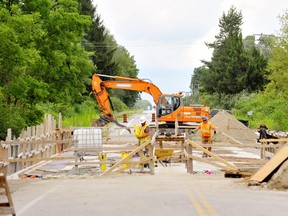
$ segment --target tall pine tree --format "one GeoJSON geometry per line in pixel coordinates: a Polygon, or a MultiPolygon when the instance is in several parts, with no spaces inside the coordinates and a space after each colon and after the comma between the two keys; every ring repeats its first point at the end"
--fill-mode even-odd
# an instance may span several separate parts
{"type": "Polygon", "coordinates": [[[263,88],[263,87],[266,82],[266,73],[265,68],[267,65],[267,61],[253,45],[251,49],[244,49],[244,45],[242,39],[241,25],[243,24],[242,19],[242,13],[236,11],[236,7],[232,6],[226,15],[224,12],[219,22],[220,33],[214,37],[216,40],[212,43],[206,43],[207,47],[214,49],[211,61],[202,61],[207,68],[202,75],[201,80],[201,85],[204,91],[208,93],[231,94],[235,94],[245,90],[250,91],[255,91],[263,88]]]}

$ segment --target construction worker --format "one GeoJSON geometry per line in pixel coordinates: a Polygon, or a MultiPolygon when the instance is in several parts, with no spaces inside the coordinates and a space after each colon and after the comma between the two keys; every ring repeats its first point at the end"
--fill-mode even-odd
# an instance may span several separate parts
{"type": "MultiPolygon", "coordinates": [[[[202,144],[211,144],[213,143],[211,133],[212,129],[214,131],[214,135],[216,134],[216,130],[214,125],[212,123],[208,122],[208,120],[206,116],[203,116],[202,118],[202,122],[200,124],[196,129],[192,130],[194,132],[199,130],[201,133],[202,140],[202,144]]],[[[202,157],[208,157],[208,156],[204,151],[202,157]]],[[[207,151],[211,151],[212,149],[212,147],[205,148],[205,147],[204,148],[209,150],[207,151]]]]}
{"type": "Polygon", "coordinates": [[[262,139],[267,139],[268,137],[267,131],[268,129],[265,124],[260,124],[258,132],[259,132],[259,140],[262,139]]]}
{"type": "MultiPolygon", "coordinates": [[[[258,137],[257,142],[260,142],[261,139],[278,139],[278,137],[276,137],[268,133],[268,129],[266,125],[264,124],[260,124],[259,129],[258,127],[259,139],[258,137]]],[[[272,142],[268,142],[267,144],[273,143],[274,144],[278,144],[278,142],[276,141],[272,142]]]]}
{"type": "MultiPolygon", "coordinates": [[[[145,116],[141,116],[140,119],[140,126],[136,125],[134,125],[134,133],[135,135],[138,140],[138,146],[139,146],[149,140],[150,140],[150,136],[148,123],[147,125],[146,122],[146,118],[145,116]]],[[[142,158],[148,153],[146,148],[145,149],[144,147],[143,152],[138,152],[135,154],[139,156],[142,158]]],[[[145,164],[144,167],[146,166],[145,164]]]]}
{"type": "Polygon", "coordinates": [[[134,133],[136,137],[138,140],[138,144],[140,145],[144,143],[148,140],[150,139],[150,131],[149,126],[150,125],[146,124],[146,118],[145,116],[141,116],[140,119],[140,126],[136,125],[134,127],[134,133]]]}

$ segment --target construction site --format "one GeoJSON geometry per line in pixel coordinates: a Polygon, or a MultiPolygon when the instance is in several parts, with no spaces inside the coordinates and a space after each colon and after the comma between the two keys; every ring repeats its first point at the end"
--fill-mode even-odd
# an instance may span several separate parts
{"type": "MultiPolygon", "coordinates": [[[[1,201],[0,214],[15,215],[94,215],[98,213],[104,215],[171,215],[178,212],[182,215],[243,215],[237,209],[246,207],[250,208],[248,215],[287,215],[284,211],[278,210],[287,208],[280,201],[275,204],[278,208],[276,212],[265,210],[258,204],[253,204],[250,199],[257,200],[262,196],[264,201],[266,198],[261,192],[267,195],[267,202],[274,195],[287,201],[288,177],[288,154],[287,135],[273,139],[259,140],[255,130],[249,128],[239,121],[232,114],[222,111],[217,114],[209,120],[216,127],[217,133],[213,138],[212,151],[208,151],[202,143],[199,133],[194,134],[185,129],[180,134],[175,128],[175,133],[168,136],[156,132],[152,134],[150,140],[139,146],[134,134],[116,125],[110,125],[103,127],[79,128],[62,128],[60,115],[56,126],[56,120],[50,115],[46,115],[42,125],[32,127],[23,132],[19,138],[13,137],[12,132],[8,130],[6,141],[1,141],[0,153],[1,181],[1,201]],[[258,193],[249,197],[251,191],[258,193]],[[203,153],[207,153],[208,157],[202,158],[203,153]],[[240,194],[237,198],[231,194],[240,194]],[[247,196],[249,204],[244,202],[247,196]],[[226,198],[219,198],[221,193],[226,198]],[[143,154],[144,148],[148,154],[143,154]]],[[[138,123],[140,115],[129,116],[123,115],[123,124],[132,130],[134,125],[138,123]]],[[[152,113],[144,113],[149,122],[154,121],[152,113]]]]}

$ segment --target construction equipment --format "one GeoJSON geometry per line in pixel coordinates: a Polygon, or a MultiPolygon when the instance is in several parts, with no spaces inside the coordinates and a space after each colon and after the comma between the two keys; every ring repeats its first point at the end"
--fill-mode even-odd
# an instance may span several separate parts
{"type": "Polygon", "coordinates": [[[97,126],[102,126],[110,122],[117,122],[113,114],[113,107],[107,91],[107,88],[121,89],[126,90],[132,90],[142,92],[149,94],[153,97],[154,102],[156,106],[156,118],[159,128],[175,128],[175,121],[181,126],[189,126],[195,128],[201,121],[201,116],[206,116],[210,119],[210,111],[209,107],[203,106],[183,106],[183,93],[175,94],[163,94],[156,85],[155,85],[150,81],[143,80],[138,78],[132,78],[116,76],[112,76],[99,74],[94,74],[92,80],[92,86],[93,92],[98,103],[101,111],[102,115],[96,122],[97,126]],[[100,77],[110,78],[108,79],[110,80],[102,81],[100,77]]]}

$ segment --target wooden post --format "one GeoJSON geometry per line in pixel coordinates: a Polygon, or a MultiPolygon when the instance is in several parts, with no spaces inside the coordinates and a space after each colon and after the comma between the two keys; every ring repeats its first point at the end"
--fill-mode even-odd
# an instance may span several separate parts
{"type": "MultiPolygon", "coordinates": [[[[140,161],[144,159],[145,157],[144,152],[143,154],[143,149],[138,152],[140,159],[140,161]]],[[[140,172],[143,173],[144,169],[144,164],[139,164],[140,168],[140,172]]]]}
{"type": "Polygon", "coordinates": [[[151,156],[152,156],[152,158],[149,163],[150,170],[150,174],[153,175],[155,174],[154,167],[154,161],[153,148],[154,148],[150,143],[148,146],[148,155],[151,156]]]}
{"type": "Polygon", "coordinates": [[[263,146],[261,149],[261,159],[264,159],[265,161],[266,157],[266,148],[264,146],[268,145],[267,144],[267,142],[261,142],[262,147],[263,146]]]}
{"type": "MultiPolygon", "coordinates": [[[[4,145],[0,144],[0,161],[3,161],[8,159],[7,154],[7,148],[6,146],[8,145],[2,144],[4,145]]],[[[7,164],[3,164],[3,166],[0,166],[0,170],[6,177],[7,173],[7,164]]],[[[0,142],[1,144],[1,140],[0,142]]]]}
{"type": "Polygon", "coordinates": [[[184,155],[185,141],[184,140],[179,142],[181,142],[181,150],[182,156],[179,157],[181,157],[181,161],[183,164],[184,160],[183,154],[184,155]]]}
{"type": "Polygon", "coordinates": [[[194,158],[190,157],[190,154],[192,157],[193,151],[192,145],[188,143],[187,148],[188,158],[186,158],[187,162],[187,172],[191,174],[193,173],[193,159],[194,158]]]}
{"type": "Polygon", "coordinates": [[[162,149],[163,149],[163,141],[161,139],[159,142],[159,148],[162,149]]]}
{"type": "MultiPolygon", "coordinates": [[[[12,156],[13,158],[17,158],[18,152],[18,146],[20,145],[14,144],[11,145],[12,151],[12,156]]],[[[13,166],[13,171],[12,171],[13,173],[18,171],[18,166],[19,168],[18,164],[20,163],[16,162],[14,162],[12,168],[13,166]]],[[[16,137],[14,135],[13,140],[14,141],[16,141],[16,137]]]]}
{"type": "MultiPolygon", "coordinates": [[[[6,148],[4,154],[4,159],[8,159],[11,155],[11,145],[9,144],[10,145],[6,145],[6,148]]],[[[12,131],[10,127],[8,130],[7,128],[7,134],[6,141],[10,142],[11,140],[12,142],[12,131]]],[[[12,166],[10,162],[7,166],[7,173],[9,176],[12,172],[12,166]]]]}
{"type": "Polygon", "coordinates": [[[58,122],[58,128],[61,129],[62,127],[62,115],[63,114],[59,113],[58,122]]]}

